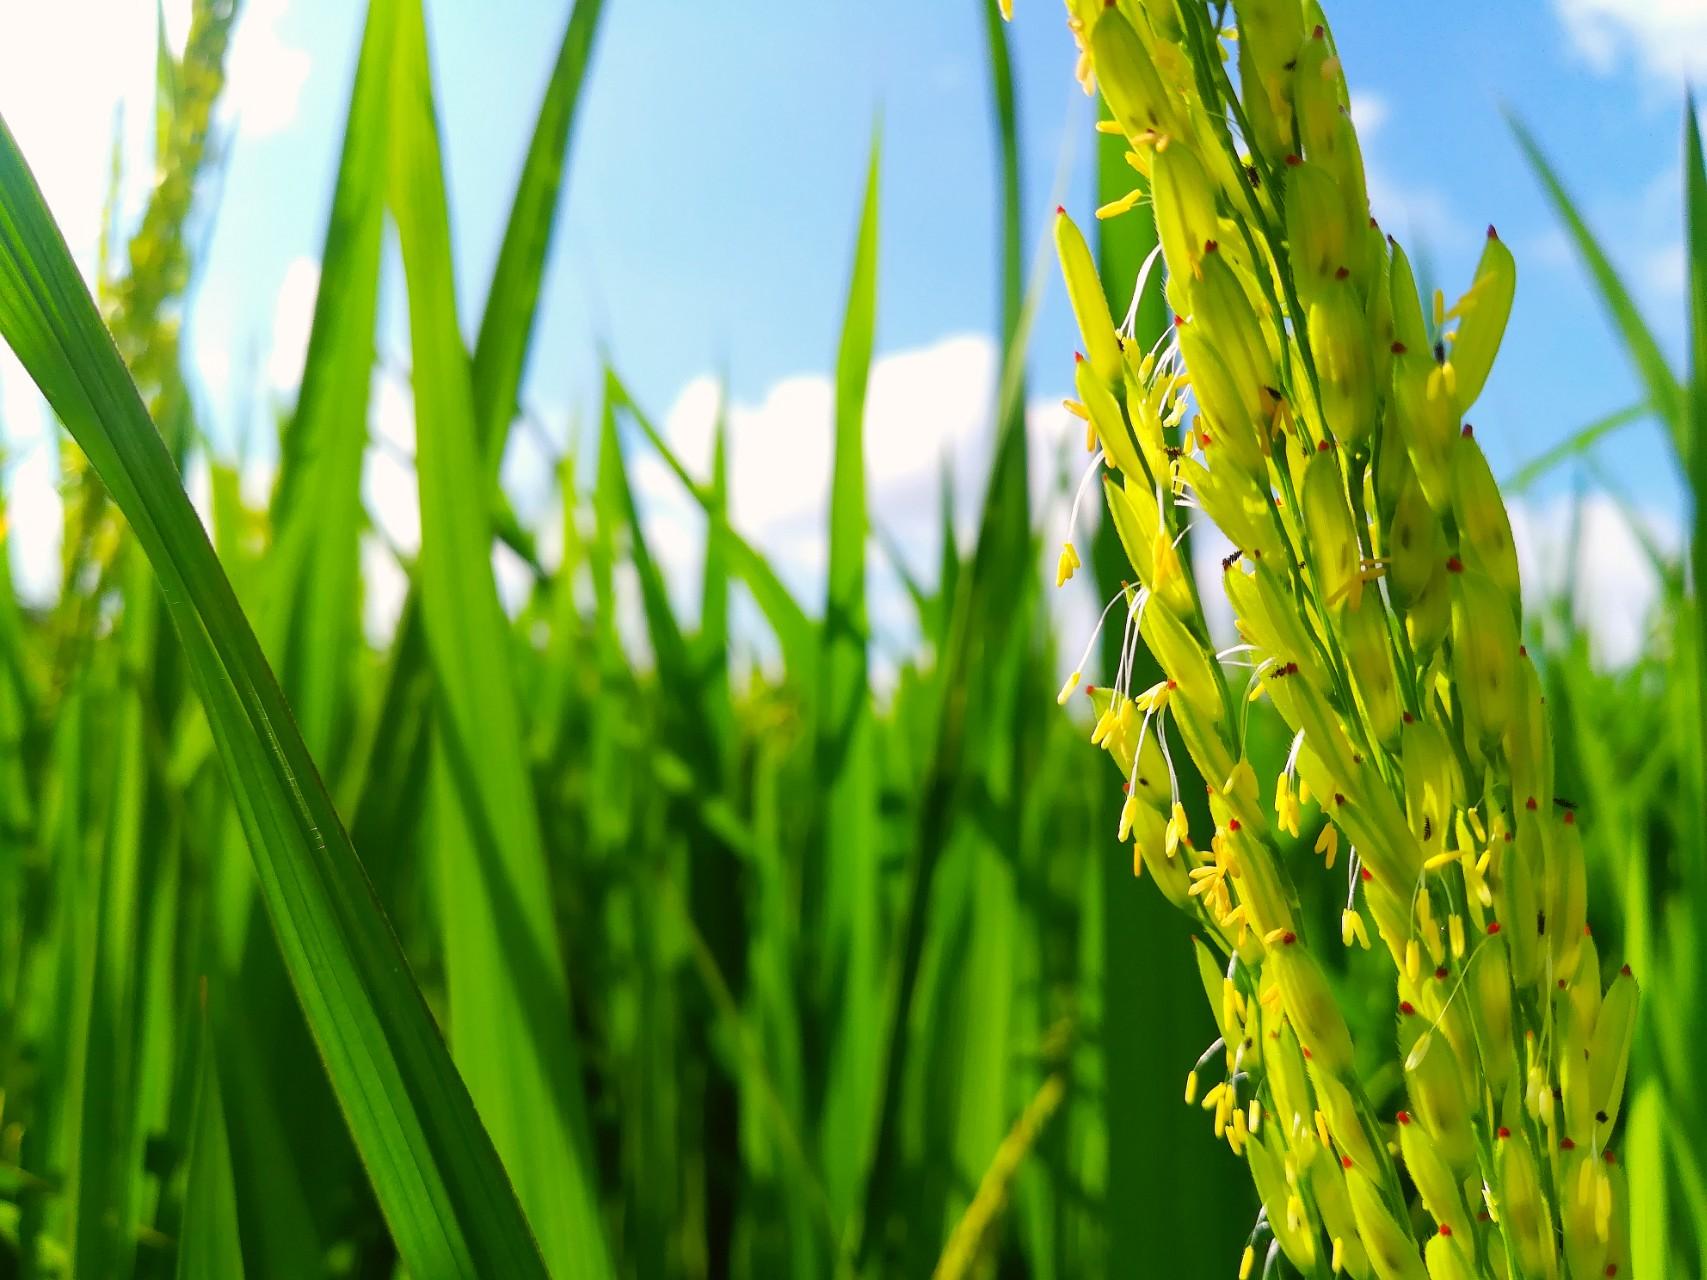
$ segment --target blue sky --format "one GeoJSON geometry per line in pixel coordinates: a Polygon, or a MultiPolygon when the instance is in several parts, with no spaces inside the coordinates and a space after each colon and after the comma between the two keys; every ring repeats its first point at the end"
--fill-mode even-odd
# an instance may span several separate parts
{"type": "MultiPolygon", "coordinates": [[[[959,452],[964,488],[975,488],[994,314],[994,174],[982,16],[977,2],[700,6],[673,0],[610,0],[581,117],[525,396],[560,438],[592,411],[601,345],[690,453],[703,447],[708,375],[726,373],[736,405],[736,504],[806,585],[813,577],[812,529],[827,456],[821,377],[832,362],[866,149],[875,125],[884,140],[879,353],[893,358],[873,426],[873,491],[906,533],[947,449],[959,452]]],[[[1520,259],[1519,299],[1501,360],[1474,417],[1497,470],[1507,471],[1585,421],[1634,399],[1635,383],[1503,120],[1503,108],[1528,121],[1605,237],[1672,351],[1682,350],[1680,106],[1684,74],[1707,72],[1707,6],[1699,0],[1449,0],[1427,5],[1330,4],[1357,106],[1378,216],[1430,262],[1449,295],[1466,283],[1486,223],[1495,222],[1520,259]]],[[[192,325],[192,343],[216,440],[233,450],[244,406],[292,395],[359,33],[359,7],[342,0],[248,0],[234,52],[230,154],[192,325]]],[[[144,154],[151,5],[132,0],[68,0],[55,7],[4,0],[0,101],[77,248],[89,255],[117,97],[124,97],[132,157],[144,154]]],[[[475,324],[518,165],[568,7],[553,0],[428,1],[466,329],[475,324]]],[[[1022,120],[1028,234],[1042,234],[1062,181],[1068,206],[1088,213],[1088,104],[1072,83],[1073,46],[1054,0],[1020,0],[1012,34],[1022,120]]],[[[1605,472],[1663,523],[1677,514],[1678,488],[1651,464],[1659,435],[1638,429],[1599,450],[1605,472]]],[[[1039,415],[1070,379],[1072,323],[1052,279],[1031,358],[1039,415]]],[[[22,465],[33,425],[13,366],[0,369],[13,455],[14,514],[43,509],[47,464],[22,465]]],[[[392,388],[375,399],[407,454],[407,396],[392,388]]],[[[407,470],[369,485],[376,506],[406,504],[407,470]]],[[[523,494],[542,484],[541,458],[521,453],[509,473],[523,494]]],[[[147,166],[133,160],[128,206],[140,202],[147,166]]],[[[382,344],[402,355],[401,325],[391,323],[382,344]]]]}

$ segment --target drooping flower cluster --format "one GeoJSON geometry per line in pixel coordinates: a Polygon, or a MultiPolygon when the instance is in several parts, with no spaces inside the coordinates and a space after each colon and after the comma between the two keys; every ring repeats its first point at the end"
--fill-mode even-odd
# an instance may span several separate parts
{"type": "MultiPolygon", "coordinates": [[[[1316,0],[1234,0],[1235,29],[1219,31],[1204,0],[1068,0],[1083,84],[1101,91],[1136,175],[1134,192],[1098,215],[1154,217],[1173,323],[1146,351],[1132,330],[1138,297],[1159,277],[1146,262],[1129,316],[1117,330],[1084,237],[1059,211],[1056,244],[1086,351],[1075,368],[1076,400],[1115,528],[1137,578],[1103,614],[1124,624],[1123,658],[1108,687],[1093,687],[1094,740],[1116,760],[1128,791],[1118,831],[1164,894],[1200,921],[1199,967],[1222,1034],[1189,1076],[1185,1097],[1213,1113],[1215,1134],[1247,1159],[1263,1208],[1240,1273],[1281,1254],[1301,1272],[1393,1280],[1629,1276],[1626,1185],[1611,1148],[1636,1019],[1637,985],[1626,966],[1606,982],[1587,920],[1586,868],[1571,809],[1557,800],[1541,684],[1522,646],[1518,564],[1505,506],[1466,417],[1485,384],[1512,306],[1516,264],[1491,227],[1471,288],[1449,309],[1437,292],[1426,312],[1407,256],[1370,218],[1363,167],[1339,60],[1316,0]],[[1298,836],[1320,808],[1317,849],[1330,873],[1344,848],[1343,946],[1383,945],[1397,971],[1393,1005],[1403,1098],[1380,1116],[1298,897],[1278,836],[1298,836]],[[1209,517],[1239,550],[1224,563],[1223,582],[1244,643],[1216,654],[1180,543],[1193,510],[1209,517]],[[1295,735],[1269,809],[1245,749],[1246,703],[1266,696],[1295,735]],[[1182,745],[1209,784],[1213,833],[1193,839],[1170,755],[1182,745]],[[1140,640],[1167,674],[1149,690],[1130,687],[1140,640]],[[1227,683],[1221,665],[1235,658],[1252,671],[1244,697],[1227,683]]],[[[1069,541],[1057,575],[1064,582],[1080,564],[1069,541]]]]}

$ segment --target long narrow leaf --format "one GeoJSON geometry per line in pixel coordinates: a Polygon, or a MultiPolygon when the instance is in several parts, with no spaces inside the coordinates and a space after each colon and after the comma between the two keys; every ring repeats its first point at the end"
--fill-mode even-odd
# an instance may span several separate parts
{"type": "Polygon", "coordinates": [[[188,1173],[182,1231],[179,1244],[176,1280],[243,1280],[244,1272],[227,1125],[222,1103],[216,1054],[204,1017],[193,1113],[191,1119],[188,1173]]]}
{"type": "Polygon", "coordinates": [[[881,1012],[881,969],[874,738],[868,694],[866,579],[867,514],[863,436],[865,396],[875,332],[879,150],[873,140],[836,371],[834,456],[829,517],[829,562],[817,677],[815,769],[826,794],[821,854],[810,863],[805,912],[823,947],[815,994],[828,1024],[819,1142],[832,1208],[843,1222],[852,1213],[870,1127],[881,1012]]]}
{"type": "Polygon", "coordinates": [[[419,566],[422,620],[436,678],[438,777],[434,811],[442,894],[456,908],[444,914],[450,1040],[468,1087],[512,1175],[553,1275],[608,1275],[569,998],[509,661],[508,641],[491,565],[489,506],[481,472],[468,365],[457,322],[449,223],[423,16],[419,0],[403,0],[393,48],[394,144],[390,197],[408,285],[422,533],[419,566]]]}
{"type": "Polygon", "coordinates": [[[1672,435],[1681,463],[1687,460],[1687,445],[1684,430],[1684,396],[1652,331],[1645,322],[1629,292],[1536,141],[1521,123],[1514,119],[1510,122],[1520,145],[1557,211],[1565,222],[1575,246],[1582,257],[1643,384],[1647,397],[1672,435]]]}
{"type": "Polygon", "coordinates": [[[574,120],[602,10],[604,0],[574,0],[516,190],[473,353],[471,380],[476,428],[489,479],[495,482],[509,423],[516,412],[518,392],[534,327],[542,279],[558,208],[566,185],[564,178],[574,120]]]}
{"type": "Polygon", "coordinates": [[[507,1180],[361,868],[307,748],[164,446],[156,433],[10,131],[0,127],[0,331],[78,443],[129,522],[158,576],[248,836],[261,886],[291,977],[400,1252],[412,1271],[421,1276],[540,1275],[543,1268],[507,1180]]]}

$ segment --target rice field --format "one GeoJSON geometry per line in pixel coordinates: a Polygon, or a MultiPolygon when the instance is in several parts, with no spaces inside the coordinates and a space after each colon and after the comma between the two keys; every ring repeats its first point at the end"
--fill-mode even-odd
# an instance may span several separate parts
{"type": "MultiPolygon", "coordinates": [[[[1083,636],[1056,635],[1025,426],[1025,373],[1040,296],[1058,287],[1042,221],[1020,205],[1022,155],[1008,33],[993,0],[983,5],[991,146],[999,153],[1001,360],[989,466],[968,541],[945,506],[930,585],[907,582],[920,643],[877,682],[867,570],[889,550],[873,536],[864,443],[883,247],[881,138],[873,139],[861,204],[819,239],[844,262],[824,591],[806,599],[730,521],[723,423],[706,473],[685,465],[617,367],[606,366],[591,447],[559,462],[560,551],[515,512],[499,471],[521,404],[554,222],[573,172],[577,104],[596,61],[603,0],[570,7],[480,311],[458,296],[435,82],[421,0],[367,0],[300,395],[279,426],[278,473],[263,503],[207,442],[180,342],[198,245],[192,216],[214,182],[234,4],[197,0],[182,52],[161,45],[155,186],[134,226],[107,219],[111,269],[85,282],[10,131],[0,131],[0,332],[62,423],[63,564],[53,604],[23,603],[0,556],[0,1277],[118,1277],[1234,1276],[1260,1208],[1248,1171],[1181,1091],[1217,1030],[1187,923],[1120,845],[1121,780],[1056,693],[1083,636]],[[363,627],[363,479],[386,243],[395,238],[406,285],[421,535],[395,633],[378,645],[363,627]],[[694,608],[677,608],[633,480],[638,458],[661,461],[707,522],[694,608]],[[524,599],[506,610],[491,567],[498,542],[530,570],[524,599]],[[756,606],[772,663],[738,662],[744,600],[756,606]],[[204,521],[181,479],[198,463],[212,476],[204,521]]],[[[1525,627],[1554,726],[1557,790],[1580,816],[1594,938],[1640,974],[1644,992],[1616,1147],[1629,1181],[1634,1275],[1707,1275],[1707,1116],[1693,1078],[1707,997],[1707,636],[1696,590],[1707,562],[1707,519],[1697,507],[1681,554],[1650,546],[1663,601],[1637,660],[1612,670],[1593,661],[1578,599],[1526,598],[1525,627]]],[[[1691,348],[1675,369],[1541,149],[1523,135],[1537,177],[1622,339],[1645,399],[1506,481],[1507,492],[1639,417],[1662,424],[1686,492],[1707,490],[1707,179],[1690,109],[1686,175],[1691,348]]],[[[1329,977],[1357,1042],[1392,1039],[1390,984],[1359,951],[1333,949],[1329,977]]],[[[1099,221],[1091,248],[1117,318],[1157,240],[1148,216],[1099,221]]],[[[1282,771],[1292,733],[1261,701],[1250,706],[1246,746],[1260,778],[1282,771]]],[[[1103,600],[1133,574],[1111,522],[1101,522],[1082,559],[1103,600]]],[[[1343,892],[1335,879],[1299,874],[1299,918],[1337,939],[1343,892]]],[[[1133,184],[1120,137],[1094,139],[1098,204],[1122,199],[1133,184]]],[[[1179,751],[1180,794],[1194,829],[1213,827],[1203,780],[1179,751]]],[[[1138,337],[1168,326],[1158,291],[1134,315],[1138,337]]],[[[1314,863],[1312,828],[1281,846],[1301,868],[1314,863]]],[[[1119,667],[1122,636],[1108,629],[1095,669],[1119,667]]],[[[1140,645],[1131,687],[1163,677],[1140,645]]]]}

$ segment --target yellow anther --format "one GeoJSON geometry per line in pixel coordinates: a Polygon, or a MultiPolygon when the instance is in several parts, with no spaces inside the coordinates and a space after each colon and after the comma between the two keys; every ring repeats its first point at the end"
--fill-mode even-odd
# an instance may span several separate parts
{"type": "Polygon", "coordinates": [[[1337,855],[1339,840],[1338,827],[1331,823],[1325,824],[1315,843],[1315,852],[1325,855],[1325,869],[1329,870],[1333,868],[1337,855]]]}
{"type": "Polygon", "coordinates": [[[1133,825],[1138,815],[1138,796],[1128,794],[1123,805],[1119,819],[1118,834],[1117,839],[1123,843],[1130,837],[1133,825]]]}
{"type": "Polygon", "coordinates": [[[1068,701],[1071,695],[1076,689],[1082,677],[1082,672],[1074,669],[1064,683],[1058,695],[1058,704],[1063,705],[1068,701]]]}
{"type": "Polygon", "coordinates": [[[1057,588],[1063,586],[1073,575],[1082,563],[1078,554],[1071,541],[1064,542],[1057,566],[1057,588]]]}
{"type": "Polygon", "coordinates": [[[1148,688],[1133,699],[1137,709],[1146,712],[1159,712],[1165,709],[1170,691],[1170,681],[1164,680],[1148,688]]]}
{"type": "Polygon", "coordinates": [[[1353,945],[1354,940],[1368,951],[1371,946],[1363,920],[1357,910],[1348,908],[1342,914],[1342,944],[1348,948],[1353,945]]]}
{"type": "Polygon", "coordinates": [[[1094,213],[1099,220],[1114,217],[1129,211],[1138,203],[1144,193],[1140,190],[1135,188],[1124,196],[1098,207],[1094,213]]]}
{"type": "Polygon", "coordinates": [[[1449,936],[1451,953],[1455,959],[1462,958],[1466,948],[1463,918],[1456,914],[1452,914],[1449,919],[1449,936]]]}
{"type": "Polygon", "coordinates": [[[1189,843],[1189,821],[1182,805],[1176,800],[1172,808],[1165,835],[1165,851],[1168,857],[1174,856],[1180,842],[1189,843]]]}

